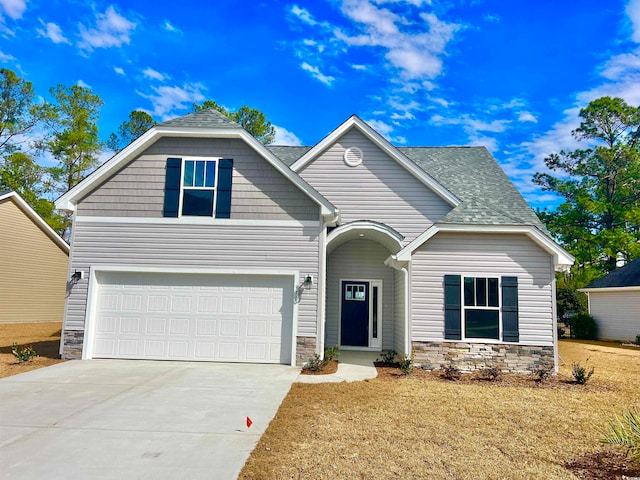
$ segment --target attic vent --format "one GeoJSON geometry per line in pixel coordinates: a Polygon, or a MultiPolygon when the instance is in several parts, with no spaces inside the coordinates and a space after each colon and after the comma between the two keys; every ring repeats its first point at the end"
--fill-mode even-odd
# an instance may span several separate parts
{"type": "Polygon", "coordinates": [[[357,147],[348,147],[344,152],[344,160],[345,164],[351,167],[357,166],[361,164],[363,160],[363,153],[361,149],[357,147]]]}

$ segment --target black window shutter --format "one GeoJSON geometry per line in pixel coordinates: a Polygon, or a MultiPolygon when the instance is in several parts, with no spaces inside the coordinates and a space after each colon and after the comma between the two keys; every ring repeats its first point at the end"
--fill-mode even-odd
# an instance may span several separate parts
{"type": "Polygon", "coordinates": [[[166,165],[165,190],[163,216],[166,217],[178,217],[181,175],[182,159],[180,158],[168,158],[166,165]]]}
{"type": "Polygon", "coordinates": [[[218,161],[218,173],[217,196],[215,218],[230,218],[231,208],[232,185],[233,165],[233,159],[222,159],[218,161]]]}
{"type": "Polygon", "coordinates": [[[502,313],[503,341],[508,342],[519,342],[518,300],[518,277],[505,277],[502,277],[502,313]]]}
{"type": "Polygon", "coordinates": [[[460,275],[444,275],[445,319],[445,339],[454,340],[461,340],[461,279],[460,275]]]}

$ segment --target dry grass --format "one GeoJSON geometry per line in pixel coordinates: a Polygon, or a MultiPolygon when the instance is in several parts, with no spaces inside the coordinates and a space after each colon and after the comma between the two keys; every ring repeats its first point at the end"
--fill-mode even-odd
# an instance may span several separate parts
{"type": "Polygon", "coordinates": [[[495,479],[576,479],[564,465],[577,456],[602,450],[599,431],[615,413],[631,405],[640,404],[640,351],[562,341],[559,352],[566,363],[560,373],[570,378],[571,362],[578,361],[595,366],[595,373],[588,385],[580,386],[557,382],[557,387],[537,388],[534,382],[447,382],[431,374],[394,378],[387,376],[373,380],[348,384],[295,384],[243,469],[239,478],[274,479],[366,478],[495,479]]]}
{"type": "Polygon", "coordinates": [[[61,322],[40,322],[36,323],[22,323],[0,324],[0,378],[17,374],[58,363],[62,361],[58,353],[60,340],[61,322]],[[20,365],[11,353],[11,346],[14,342],[20,345],[32,345],[38,355],[31,360],[20,365]]]}

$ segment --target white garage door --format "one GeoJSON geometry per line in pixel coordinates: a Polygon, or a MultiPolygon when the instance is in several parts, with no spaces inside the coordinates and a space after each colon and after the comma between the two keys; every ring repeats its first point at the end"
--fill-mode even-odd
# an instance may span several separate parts
{"type": "Polygon", "coordinates": [[[214,275],[98,272],[98,284],[97,305],[93,329],[93,358],[157,359],[203,361],[272,363],[290,363],[293,315],[293,277],[276,276],[214,275]]]}

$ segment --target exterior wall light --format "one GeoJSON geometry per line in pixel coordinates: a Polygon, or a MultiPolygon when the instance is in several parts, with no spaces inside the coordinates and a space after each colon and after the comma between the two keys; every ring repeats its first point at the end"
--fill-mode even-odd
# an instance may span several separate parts
{"type": "Polygon", "coordinates": [[[305,288],[309,288],[312,286],[313,282],[313,277],[310,275],[309,275],[305,277],[304,282],[304,286],[305,288]]]}

